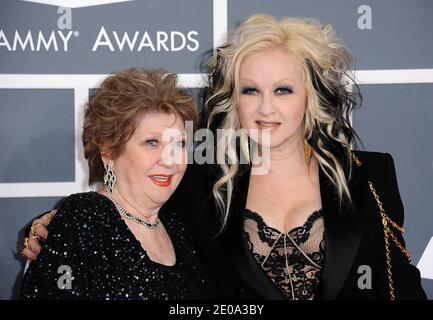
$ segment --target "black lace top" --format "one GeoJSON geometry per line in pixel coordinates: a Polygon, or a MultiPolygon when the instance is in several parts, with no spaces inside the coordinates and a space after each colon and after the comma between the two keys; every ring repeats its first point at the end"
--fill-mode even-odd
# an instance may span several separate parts
{"type": "Polygon", "coordinates": [[[324,229],[323,218],[320,210],[313,212],[306,221],[303,226],[295,228],[285,234],[267,225],[260,215],[246,208],[245,213],[245,230],[249,248],[255,258],[274,283],[289,300],[302,300],[313,299],[315,293],[319,283],[321,269],[324,261],[324,244],[323,235],[324,229]]]}
{"type": "Polygon", "coordinates": [[[166,266],[152,261],[121,217],[110,200],[96,192],[90,192],[72,195],[65,199],[60,209],[49,225],[49,236],[42,244],[42,249],[36,261],[32,262],[23,279],[20,299],[96,299],[111,300],[184,299],[199,299],[213,297],[213,292],[197,258],[191,239],[180,216],[173,212],[160,210],[159,216],[171,239],[176,252],[176,262],[174,266],[166,266]]]}

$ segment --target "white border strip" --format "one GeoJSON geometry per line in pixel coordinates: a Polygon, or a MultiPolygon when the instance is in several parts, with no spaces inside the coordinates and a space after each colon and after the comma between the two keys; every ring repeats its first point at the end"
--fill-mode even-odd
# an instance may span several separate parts
{"type": "Polygon", "coordinates": [[[227,34],[228,22],[228,11],[227,4],[228,6],[227,0],[213,0],[213,46],[214,50],[223,43],[225,42],[227,34]]]}
{"type": "Polygon", "coordinates": [[[424,251],[417,265],[417,267],[420,271],[421,275],[421,278],[433,280],[433,238],[432,236],[424,251]]]}
{"type": "Polygon", "coordinates": [[[355,79],[358,84],[401,84],[424,83],[433,83],[433,69],[398,69],[396,70],[363,70],[355,71],[355,79]]]}
{"type": "Polygon", "coordinates": [[[48,182],[44,183],[0,183],[0,198],[9,198],[32,197],[54,197],[58,196],[60,197],[79,192],[82,190],[79,184],[75,182],[48,182]]]}
{"type": "Polygon", "coordinates": [[[94,6],[104,5],[124,2],[135,1],[133,0],[86,0],[84,4],[83,2],[85,1],[65,0],[22,0],[22,1],[42,4],[62,7],[73,8],[80,8],[94,6]]]}
{"type": "MultiPolygon", "coordinates": [[[[90,88],[96,88],[109,74],[27,74],[0,74],[0,89],[57,89],[90,88]]],[[[204,86],[204,82],[203,80],[206,76],[206,74],[178,74],[179,85],[186,87],[191,87],[195,88],[204,86]]]]}

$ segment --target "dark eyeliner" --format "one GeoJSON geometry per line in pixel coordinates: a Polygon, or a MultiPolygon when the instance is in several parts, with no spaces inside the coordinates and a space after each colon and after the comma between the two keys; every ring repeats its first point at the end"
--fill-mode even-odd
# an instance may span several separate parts
{"type": "Polygon", "coordinates": [[[282,94],[283,93],[293,93],[293,88],[289,86],[281,86],[277,88],[276,88],[275,92],[278,93],[282,94]]]}
{"type": "Polygon", "coordinates": [[[241,94],[252,94],[257,92],[257,89],[253,87],[244,87],[243,89],[242,87],[241,94]]]}

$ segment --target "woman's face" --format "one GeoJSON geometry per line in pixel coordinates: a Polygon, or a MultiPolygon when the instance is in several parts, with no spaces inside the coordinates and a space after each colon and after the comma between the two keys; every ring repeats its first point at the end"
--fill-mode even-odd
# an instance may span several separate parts
{"type": "Polygon", "coordinates": [[[113,168],[117,179],[115,189],[124,193],[128,193],[136,198],[138,197],[152,206],[164,204],[169,198],[175,190],[182,178],[187,166],[186,138],[186,131],[182,118],[173,114],[157,113],[150,113],[143,116],[139,119],[139,123],[134,133],[126,144],[124,149],[118,157],[113,162],[113,168]]]}
{"type": "MultiPolygon", "coordinates": [[[[270,49],[253,53],[244,59],[240,67],[240,87],[238,111],[242,128],[247,129],[256,129],[260,138],[266,128],[270,133],[270,148],[284,148],[288,143],[303,139],[303,122],[307,101],[307,93],[299,64],[294,56],[280,49],[270,49]]],[[[250,136],[260,144],[267,140],[262,141],[250,136]]]]}

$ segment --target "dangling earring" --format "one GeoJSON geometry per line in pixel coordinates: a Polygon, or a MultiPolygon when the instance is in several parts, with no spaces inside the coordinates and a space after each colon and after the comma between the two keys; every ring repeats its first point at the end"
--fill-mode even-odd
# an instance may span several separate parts
{"type": "Polygon", "coordinates": [[[104,181],[105,190],[110,192],[108,193],[112,194],[113,193],[115,182],[116,184],[116,177],[114,172],[110,164],[107,163],[105,170],[103,179],[104,181]]]}
{"type": "Polygon", "coordinates": [[[312,149],[307,140],[305,138],[304,140],[304,152],[306,163],[309,164],[312,156],[312,149]]]}

